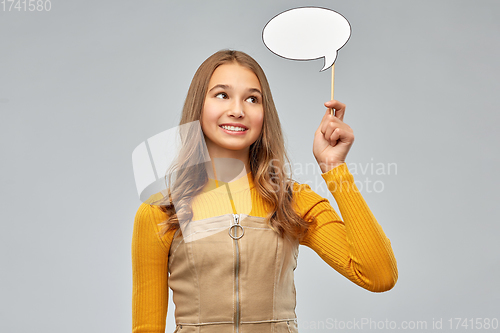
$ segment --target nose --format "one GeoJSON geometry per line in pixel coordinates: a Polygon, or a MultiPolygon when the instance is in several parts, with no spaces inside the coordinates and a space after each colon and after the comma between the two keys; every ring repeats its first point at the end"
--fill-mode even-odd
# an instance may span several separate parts
{"type": "Polygon", "coordinates": [[[236,102],[232,103],[230,108],[228,111],[228,116],[236,118],[240,118],[244,117],[243,105],[241,102],[235,101],[236,102]]]}

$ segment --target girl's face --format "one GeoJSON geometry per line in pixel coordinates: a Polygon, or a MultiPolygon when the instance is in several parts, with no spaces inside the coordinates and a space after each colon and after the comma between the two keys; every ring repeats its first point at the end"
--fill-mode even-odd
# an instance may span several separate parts
{"type": "Polygon", "coordinates": [[[248,158],[249,147],[258,139],[262,129],[264,113],[262,101],[262,90],[258,78],[251,70],[236,63],[231,63],[218,66],[210,79],[202,113],[201,121],[207,147],[212,157],[244,157],[248,158]]]}

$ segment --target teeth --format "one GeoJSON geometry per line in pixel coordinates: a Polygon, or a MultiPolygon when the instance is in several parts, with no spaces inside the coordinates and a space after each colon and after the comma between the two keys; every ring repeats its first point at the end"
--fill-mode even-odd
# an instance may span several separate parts
{"type": "Polygon", "coordinates": [[[244,131],[245,129],[241,127],[227,126],[220,126],[223,128],[227,130],[236,131],[244,131]]]}

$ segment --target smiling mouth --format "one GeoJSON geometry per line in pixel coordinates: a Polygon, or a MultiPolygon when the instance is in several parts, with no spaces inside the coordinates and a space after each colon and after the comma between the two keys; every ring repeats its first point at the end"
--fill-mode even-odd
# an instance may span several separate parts
{"type": "Polygon", "coordinates": [[[247,128],[239,127],[235,126],[231,126],[221,125],[220,127],[228,131],[237,132],[243,132],[247,130],[247,128]]]}

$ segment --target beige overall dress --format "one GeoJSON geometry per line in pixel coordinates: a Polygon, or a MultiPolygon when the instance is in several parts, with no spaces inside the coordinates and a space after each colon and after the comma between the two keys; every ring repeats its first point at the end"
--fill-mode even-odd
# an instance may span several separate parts
{"type": "Polygon", "coordinates": [[[168,283],[173,292],[173,300],[175,304],[176,333],[265,333],[269,332],[284,333],[298,332],[295,312],[296,300],[294,281],[294,272],[297,263],[299,240],[281,237],[267,225],[264,219],[243,214],[228,214],[220,216],[189,222],[182,232],[178,229],[171,244],[169,255],[169,276],[168,283]]]}

